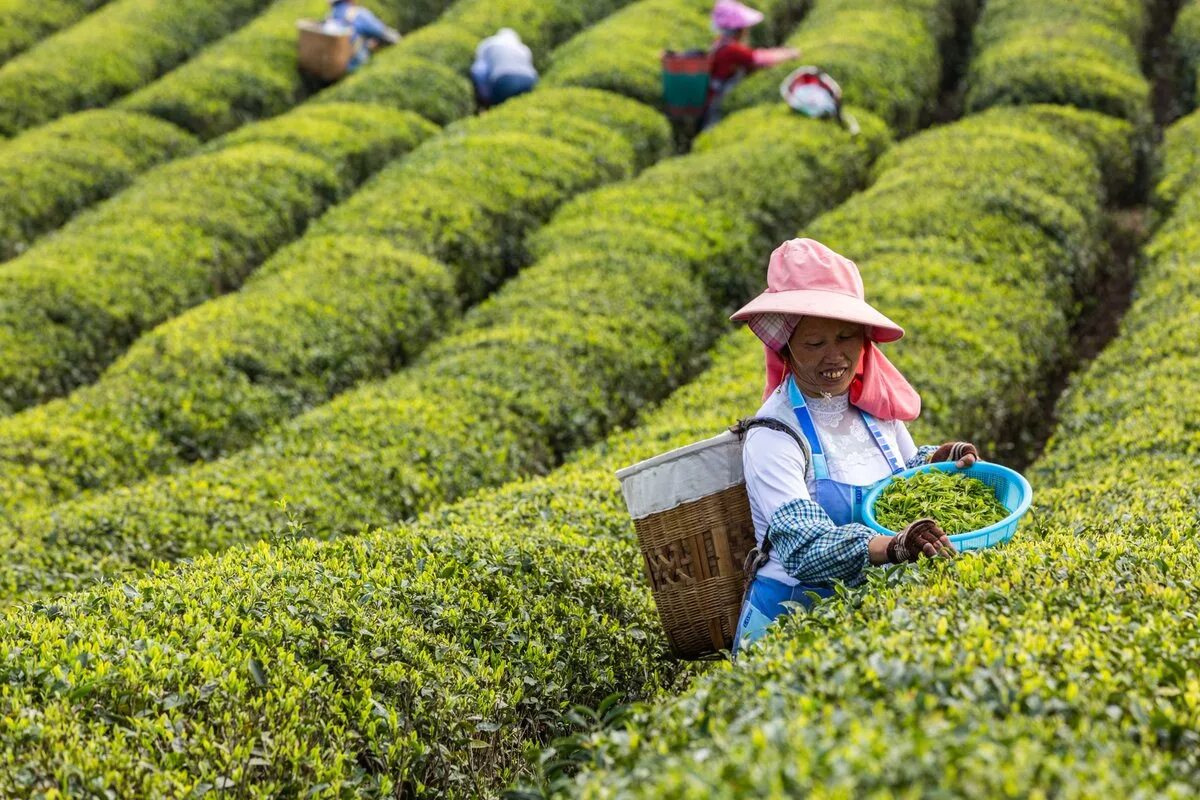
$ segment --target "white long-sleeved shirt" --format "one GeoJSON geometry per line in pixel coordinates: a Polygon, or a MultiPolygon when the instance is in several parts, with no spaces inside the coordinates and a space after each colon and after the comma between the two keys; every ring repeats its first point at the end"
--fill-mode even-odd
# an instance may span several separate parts
{"type": "Polygon", "coordinates": [[[471,77],[479,84],[490,84],[502,76],[522,76],[537,78],[538,74],[533,64],[532,51],[520,39],[514,30],[504,28],[494,35],[485,39],[478,45],[474,61],[470,69],[471,77]]]}
{"type": "MultiPolygon", "coordinates": [[[[868,563],[867,541],[878,533],[859,523],[837,526],[815,502],[816,482],[804,453],[788,434],[760,427],[747,432],[743,452],[743,467],[757,541],[760,548],[769,532],[772,546],[769,561],[758,574],[784,583],[826,586],[838,579],[852,585],[861,581],[868,563]]],[[[832,481],[867,487],[888,476],[892,470],[857,409],[850,405],[847,393],[833,398],[805,398],[822,445],[832,481]]],[[[884,437],[908,467],[926,461],[933,447],[918,448],[902,421],[878,421],[884,437]]],[[[765,401],[757,416],[777,419],[802,435],[784,384],[765,401]]]]}

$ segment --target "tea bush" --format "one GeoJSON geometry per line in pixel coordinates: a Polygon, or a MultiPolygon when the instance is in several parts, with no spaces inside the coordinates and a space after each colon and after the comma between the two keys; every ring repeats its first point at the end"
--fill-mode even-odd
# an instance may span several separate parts
{"type": "Polygon", "coordinates": [[[995,105],[1022,105],[1034,103],[1060,103],[1103,112],[1145,126],[1149,124],[1149,83],[1140,70],[1139,52],[1149,19],[1144,2],[1136,0],[988,0],[975,34],[975,57],[970,68],[967,102],[969,109],[977,110],[995,105]]]}
{"type": "Polygon", "coordinates": [[[0,261],[19,255],[37,236],[62,224],[78,211],[124,187],[146,168],[190,152],[197,143],[188,135],[169,124],[139,115],[116,111],[97,110],[77,113],[19,136],[0,148],[0,261]]]}
{"type": "Polygon", "coordinates": [[[249,450],[192,469],[16,518],[4,537],[23,551],[9,553],[0,580],[14,596],[76,585],[83,577],[190,555],[266,535],[293,514],[318,536],[352,533],[364,525],[408,518],[426,508],[528,473],[541,471],[631,416],[689,374],[724,316],[723,305],[758,281],[763,240],[776,239],[800,217],[818,213],[852,192],[887,139],[884,127],[864,113],[864,132],[854,139],[835,126],[788,114],[767,136],[786,147],[760,147],[752,130],[741,142],[654,166],[632,181],[584,194],[564,208],[530,242],[536,263],[511,280],[426,351],[416,364],[381,382],[365,384],[293,420],[249,450]],[[769,180],[781,181],[779,192],[758,191],[769,180]],[[293,499],[286,511],[273,503],[283,495],[293,499]]]}
{"type": "Polygon", "coordinates": [[[0,134],[9,135],[54,119],[64,113],[107,104],[118,96],[143,85],[180,62],[212,40],[241,25],[267,4],[267,0],[175,0],[169,4],[152,0],[114,0],[81,22],[48,38],[0,67],[0,134]]]}
{"type": "Polygon", "coordinates": [[[1173,42],[1180,60],[1180,71],[1179,100],[1185,109],[1195,108],[1196,96],[1197,75],[1200,71],[1200,3],[1193,0],[1185,0],[1176,20],[1172,34],[1173,42]]]}
{"type": "MultiPolygon", "coordinates": [[[[173,293],[170,302],[149,298],[149,278],[133,264],[123,267],[115,254],[108,254],[101,268],[120,272],[121,295],[110,300],[92,298],[68,313],[57,307],[69,302],[53,270],[42,267],[47,260],[62,266],[65,259],[75,258],[73,247],[86,247],[90,229],[81,218],[68,236],[56,237],[56,248],[35,248],[13,265],[39,273],[21,282],[21,288],[0,302],[0,353],[7,355],[8,341],[19,353],[8,372],[0,366],[0,407],[14,410],[61,395],[72,388],[89,381],[149,325],[155,324],[213,295],[237,287],[262,259],[288,239],[256,242],[268,246],[251,259],[233,252],[202,253],[204,259],[233,260],[223,275],[206,279],[204,291],[197,285],[170,284],[177,272],[169,270],[153,275],[173,293]],[[153,305],[146,313],[123,310],[121,330],[112,330],[112,321],[105,319],[115,304],[128,302],[133,292],[153,305]],[[30,315],[7,314],[3,302],[33,308],[30,315]]],[[[506,14],[528,26],[525,31],[531,42],[553,43],[606,8],[604,4],[567,0],[552,2],[512,0],[502,4],[480,0],[463,0],[446,13],[444,22],[423,30],[435,36],[439,27],[450,29],[466,20],[475,28],[504,24],[506,14]]],[[[326,119],[328,125],[352,125],[342,118],[346,105],[330,95],[323,103],[295,111],[301,116],[289,116],[231,135],[231,142],[260,137],[279,138],[282,128],[308,119],[326,119]],[[320,111],[316,106],[337,102],[335,107],[320,111]]],[[[85,219],[104,219],[104,213],[135,226],[130,198],[165,189],[163,173],[144,177],[123,199],[115,200],[85,219]]],[[[203,271],[189,244],[177,241],[175,247],[160,242],[169,260],[188,260],[194,276],[203,271]]],[[[300,136],[317,136],[315,152],[339,136],[323,124],[323,131],[309,130],[300,136]]],[[[93,279],[93,266],[86,261],[81,269],[72,271],[71,279],[81,282],[93,279]]],[[[367,108],[373,101],[366,101],[356,115],[394,114],[399,112],[367,108]]],[[[326,203],[313,203],[313,213],[298,221],[293,237],[326,203]]],[[[268,196],[274,189],[258,182],[250,190],[268,196]]],[[[132,250],[145,243],[141,235],[126,244],[132,250]]],[[[469,84],[462,79],[461,97],[470,98],[469,84]]],[[[215,191],[196,181],[195,191],[215,191]]],[[[212,209],[211,213],[231,214],[231,210],[212,209]]],[[[416,101],[411,97],[401,105],[412,107],[416,101]]],[[[371,148],[369,141],[352,147],[371,148]]],[[[150,207],[141,216],[158,213],[150,207]]],[[[436,105],[445,102],[443,97],[434,97],[436,105]]],[[[218,140],[214,146],[221,149],[225,140],[218,140]]]]}
{"type": "MultiPolygon", "coordinates": [[[[522,238],[572,195],[598,184],[628,177],[642,166],[634,152],[665,154],[670,141],[666,123],[651,110],[610,94],[589,90],[540,90],[445,132],[383,170],[362,191],[326,215],[303,236],[271,257],[241,290],[185,312],[141,337],[96,383],[0,422],[0,479],[7,507],[67,498],[85,489],[110,488],[198,459],[210,459],[250,443],[267,428],[331,398],[363,378],[382,376],[409,360],[444,330],[461,305],[477,301],[528,261],[522,238]]],[[[316,131],[298,123],[300,111],[232,133],[222,147],[268,142],[329,157],[362,141],[358,131],[317,121],[316,131]]],[[[350,122],[361,105],[329,104],[307,107],[306,114],[350,122]]],[[[379,163],[363,163],[354,171],[356,180],[378,169],[379,163]]]]}
{"type": "Polygon", "coordinates": [[[63,229],[7,264],[0,275],[0,401],[7,411],[35,404],[90,381],[143,330],[210,296],[235,287],[275,249],[299,235],[309,221],[344,194],[346,186],[365,177],[358,170],[409,150],[435,130],[431,124],[408,112],[362,107],[323,109],[299,109],[284,121],[262,129],[266,140],[254,142],[255,131],[245,131],[236,144],[165,164],[137,181],[117,197],[76,217],[63,229]],[[328,143],[330,129],[343,144],[315,155],[297,150],[294,143],[310,135],[328,143]],[[291,147],[277,142],[280,125],[295,124],[291,147]]]}
{"type": "Polygon", "coordinates": [[[50,33],[73,24],[109,0],[47,0],[33,4],[25,0],[0,0],[0,64],[39,41],[50,33]]]}
{"type": "MultiPolygon", "coordinates": [[[[1195,447],[1190,396],[1178,408],[1145,400],[1146,375],[1169,364],[1172,380],[1187,380],[1176,349],[1148,344],[1146,331],[1174,331],[1190,312],[1178,302],[1181,288],[1194,282],[1196,255],[1172,237],[1196,216],[1169,221],[1150,248],[1154,260],[1116,342],[1084,373],[1058,411],[1060,427],[1033,476],[1039,495],[1036,520],[1007,545],[948,562],[876,571],[863,591],[845,592],[809,613],[786,618],[735,667],[716,670],[677,701],[641,712],[629,726],[592,740],[587,751],[593,768],[566,792],[581,797],[731,797],[754,793],[846,795],[919,793],[923,796],[1088,796],[1103,791],[1135,796],[1189,797],[1200,774],[1196,760],[1200,641],[1187,624],[1200,555],[1196,542],[1195,481],[1180,478],[1195,447]],[[1164,443],[1145,431],[1180,431],[1164,443]]],[[[983,311],[993,297],[981,294],[978,314],[1004,319],[1006,309],[983,311]]],[[[920,138],[889,156],[898,164],[920,138]]],[[[920,362],[906,355],[902,365],[909,373],[920,362]]],[[[942,367],[936,352],[926,372],[942,367]]],[[[1159,341],[1190,344],[1168,334],[1159,341]]]]}

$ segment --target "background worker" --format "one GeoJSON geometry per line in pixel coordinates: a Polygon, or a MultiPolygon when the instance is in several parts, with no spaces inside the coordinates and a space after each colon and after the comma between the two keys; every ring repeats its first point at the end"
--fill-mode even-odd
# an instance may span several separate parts
{"type": "Polygon", "coordinates": [[[723,98],[743,78],[754,70],[771,66],[799,57],[799,51],[793,48],[753,49],[748,44],[749,30],[763,21],[764,14],[734,0],[717,0],[712,12],[711,23],[717,38],[710,51],[710,71],[709,92],[701,127],[706,128],[720,120],[723,98]]]}
{"type": "Polygon", "coordinates": [[[400,40],[401,36],[399,32],[383,23],[376,15],[353,0],[330,0],[330,11],[325,21],[327,25],[337,25],[352,31],[353,55],[346,71],[352,72],[368,60],[371,52],[381,46],[394,44],[400,40]]]}
{"type": "Polygon", "coordinates": [[[538,73],[533,64],[532,51],[521,40],[516,31],[510,28],[501,28],[496,34],[481,41],[477,48],[474,62],[469,70],[475,89],[477,102],[480,109],[485,109],[532,90],[538,81],[538,73]]]}

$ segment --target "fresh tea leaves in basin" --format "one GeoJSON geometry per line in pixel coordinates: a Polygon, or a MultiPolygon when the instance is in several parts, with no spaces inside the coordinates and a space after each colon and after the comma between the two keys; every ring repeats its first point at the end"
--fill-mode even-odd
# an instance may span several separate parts
{"type": "Polygon", "coordinates": [[[934,470],[919,472],[909,477],[892,481],[879,496],[874,507],[876,521],[890,530],[899,531],[915,520],[928,517],[934,519],[947,534],[965,533],[981,529],[1004,520],[1011,512],[1000,503],[991,487],[979,480],[960,473],[950,473],[934,470]]]}

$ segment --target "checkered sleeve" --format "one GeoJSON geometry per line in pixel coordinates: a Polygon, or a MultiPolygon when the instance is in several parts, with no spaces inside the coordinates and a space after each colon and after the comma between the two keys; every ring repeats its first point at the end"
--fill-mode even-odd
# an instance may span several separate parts
{"type": "Polygon", "coordinates": [[[849,585],[861,584],[868,562],[868,540],[879,534],[861,524],[853,523],[839,527],[817,503],[808,499],[795,499],[780,506],[771,517],[767,534],[776,555],[787,572],[802,584],[827,585],[839,579],[849,585]]]}
{"type": "Polygon", "coordinates": [[[938,445],[926,445],[918,448],[915,456],[906,462],[906,468],[911,468],[923,465],[928,463],[930,458],[933,454],[938,449],[938,445]]]}

